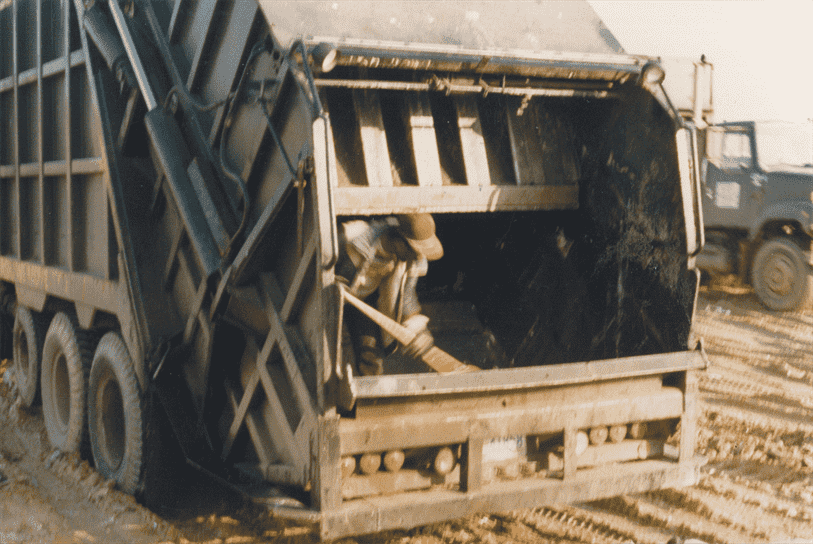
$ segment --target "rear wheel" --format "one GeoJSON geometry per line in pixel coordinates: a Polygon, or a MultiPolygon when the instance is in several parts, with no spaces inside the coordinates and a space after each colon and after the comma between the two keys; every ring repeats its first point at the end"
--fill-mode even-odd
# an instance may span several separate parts
{"type": "Polygon", "coordinates": [[[112,332],[102,337],[94,356],[88,386],[88,420],[91,448],[97,471],[105,478],[114,480],[122,491],[133,494],[137,491],[142,476],[143,456],[144,418],[142,400],[133,364],[126,346],[118,333],[112,332]]]}
{"type": "Polygon", "coordinates": [[[773,310],[783,311],[796,310],[810,305],[811,298],[813,294],[813,277],[803,253],[799,246],[791,240],[783,238],[777,238],[765,242],[757,252],[752,269],[752,285],[759,300],[767,307],[773,310]]]}
{"type": "Polygon", "coordinates": [[[44,422],[51,445],[64,452],[80,451],[86,444],[86,402],[87,376],[92,354],[92,334],[82,331],[68,315],[60,312],[54,317],[46,334],[43,349],[41,380],[44,422]]]}
{"type": "Polygon", "coordinates": [[[36,403],[39,385],[39,374],[45,327],[47,322],[43,322],[42,318],[24,306],[18,305],[15,312],[15,318],[12,333],[12,361],[18,389],[23,405],[30,407],[36,403]]]}

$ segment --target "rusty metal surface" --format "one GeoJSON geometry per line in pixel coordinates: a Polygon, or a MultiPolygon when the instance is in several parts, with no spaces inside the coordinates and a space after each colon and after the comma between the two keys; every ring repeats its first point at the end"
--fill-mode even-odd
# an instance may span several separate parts
{"type": "Polygon", "coordinates": [[[315,82],[318,87],[340,87],[352,89],[379,90],[421,91],[440,90],[451,93],[483,93],[512,95],[524,97],[540,96],[590,98],[600,99],[605,98],[621,98],[620,94],[604,88],[590,89],[558,88],[491,87],[484,82],[474,85],[451,83],[440,80],[429,83],[371,80],[352,80],[322,79],[316,78],[315,82]]]}
{"type": "Polygon", "coordinates": [[[356,421],[371,418],[375,420],[381,417],[410,417],[422,414],[429,415],[441,412],[463,414],[468,412],[477,414],[497,412],[504,413],[528,407],[576,404],[593,401],[598,398],[607,399],[629,398],[661,393],[663,388],[663,377],[655,373],[654,375],[553,386],[547,386],[486,391],[467,391],[463,388],[458,392],[448,392],[444,394],[382,397],[358,400],[356,411],[356,421]]]}
{"type": "Polygon", "coordinates": [[[676,388],[664,388],[659,392],[629,396],[607,397],[579,398],[575,401],[546,404],[531,404],[498,410],[460,411],[397,415],[359,420],[344,419],[340,423],[341,448],[343,455],[404,448],[463,443],[470,437],[498,438],[507,436],[534,435],[561,432],[567,425],[576,428],[589,428],[594,426],[622,424],[630,422],[681,417],[684,405],[684,395],[676,388]]]}
{"type": "Polygon", "coordinates": [[[388,529],[403,528],[457,518],[481,512],[498,512],[527,507],[532,504],[579,502],[626,493],[634,493],[662,487],[680,487],[695,479],[697,460],[685,465],[667,461],[649,460],[636,463],[611,465],[599,468],[578,470],[570,479],[530,479],[486,485],[477,491],[463,492],[447,490],[408,493],[387,497],[369,497],[362,500],[345,502],[341,507],[322,516],[321,536],[326,539],[377,532],[388,529]]]}
{"type": "Polygon", "coordinates": [[[424,395],[455,392],[496,391],[593,382],[705,368],[707,363],[700,351],[694,351],[647,356],[630,357],[590,362],[510,369],[487,370],[472,374],[449,375],[427,374],[396,376],[354,378],[358,390],[357,398],[367,398],[424,395]]]}

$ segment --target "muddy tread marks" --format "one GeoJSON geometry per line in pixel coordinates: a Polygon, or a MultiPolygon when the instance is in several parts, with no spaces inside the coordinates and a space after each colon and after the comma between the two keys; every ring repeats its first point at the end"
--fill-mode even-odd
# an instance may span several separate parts
{"type": "Polygon", "coordinates": [[[739,530],[764,539],[767,535],[760,533],[754,534],[750,528],[736,521],[736,516],[725,515],[725,513],[717,512],[714,507],[710,505],[700,497],[698,493],[681,489],[666,489],[651,493],[658,500],[664,505],[674,505],[700,516],[715,524],[719,524],[731,529],[739,530]]]}
{"type": "Polygon", "coordinates": [[[82,452],[88,449],[86,396],[88,375],[97,338],[94,332],[81,330],[75,318],[61,312],[55,315],[46,334],[43,349],[41,376],[44,420],[47,433],[52,446],[64,452],[82,452]],[[58,404],[60,390],[62,393],[67,386],[67,406],[58,404]],[[57,372],[62,372],[57,366],[58,360],[64,355],[65,376],[57,376],[57,372]],[[68,384],[57,383],[60,378],[67,378],[68,384]]]}
{"type": "Polygon", "coordinates": [[[783,499],[772,494],[718,478],[708,477],[699,483],[696,488],[686,492],[687,495],[704,504],[718,522],[741,528],[749,532],[753,538],[767,542],[787,541],[792,538],[807,537],[810,533],[811,508],[803,506],[798,502],[783,499]],[[793,519],[797,523],[789,524],[789,519],[793,519]]]}
{"type": "Polygon", "coordinates": [[[620,544],[629,542],[633,539],[633,535],[623,533],[596,520],[586,513],[573,512],[566,510],[557,510],[550,507],[542,507],[529,512],[521,511],[513,513],[511,517],[543,534],[551,534],[582,542],[589,542],[599,544],[620,544]]]}
{"type": "Polygon", "coordinates": [[[143,449],[144,439],[144,411],[143,400],[136,377],[134,367],[125,343],[117,332],[109,332],[102,337],[94,355],[88,385],[88,424],[92,451],[97,470],[104,478],[114,480],[122,491],[133,495],[137,492],[142,479],[144,463],[143,449]],[[119,423],[117,415],[124,425],[122,436],[112,436],[121,429],[110,427],[119,423]],[[112,406],[106,403],[105,393],[112,393],[112,401],[121,405],[112,406]],[[123,444],[115,443],[118,438],[123,444]]]}
{"type": "Polygon", "coordinates": [[[41,359],[44,339],[48,323],[46,318],[19,304],[15,312],[15,317],[12,332],[12,361],[19,395],[24,406],[31,407],[39,401],[38,392],[39,392],[41,359]]]}
{"type": "Polygon", "coordinates": [[[813,426],[809,420],[810,411],[813,406],[813,397],[804,394],[804,390],[795,391],[790,387],[782,389],[764,378],[762,383],[755,383],[759,376],[754,376],[751,381],[728,374],[726,369],[718,369],[723,373],[701,374],[700,388],[707,400],[717,399],[714,410],[734,421],[741,422],[748,421],[752,426],[756,425],[780,429],[789,426],[795,429],[813,430],[813,426]],[[799,423],[791,423],[788,418],[799,417],[799,423]]]}
{"type": "Polygon", "coordinates": [[[745,542],[750,539],[746,532],[712,522],[678,504],[671,504],[661,499],[656,493],[641,495],[626,495],[604,500],[598,502],[603,510],[617,513],[641,524],[671,530],[685,538],[696,538],[705,542],[745,542]]]}
{"type": "Polygon", "coordinates": [[[469,518],[430,526],[428,531],[424,530],[413,531],[412,543],[426,542],[423,537],[432,535],[443,543],[473,542],[486,542],[493,544],[581,544],[581,540],[566,537],[564,528],[556,527],[550,531],[541,530],[528,524],[505,515],[488,515],[490,516],[469,518]]]}
{"type": "Polygon", "coordinates": [[[752,381],[743,380],[718,374],[702,374],[700,380],[700,388],[705,391],[730,395],[736,395],[748,398],[758,395],[767,397],[770,396],[779,396],[788,398],[781,389],[756,383],[752,381]]]}

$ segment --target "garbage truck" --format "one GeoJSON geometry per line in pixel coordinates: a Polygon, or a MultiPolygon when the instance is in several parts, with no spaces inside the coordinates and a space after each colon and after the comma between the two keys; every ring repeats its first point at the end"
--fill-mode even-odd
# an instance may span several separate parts
{"type": "Polygon", "coordinates": [[[444,3],[133,0],[6,0],[0,3],[0,285],[4,355],[11,356],[20,397],[27,407],[40,403],[51,447],[87,456],[101,476],[138,497],[148,492],[156,438],[171,440],[186,460],[288,519],[312,525],[321,539],[406,528],[467,515],[555,502],[575,502],[692,483],[696,479],[695,428],[698,377],[707,360],[691,328],[699,278],[694,263],[703,241],[693,135],[662,91],[663,70],[656,59],[624,53],[587,3],[465,2],[444,3]],[[429,343],[408,357],[417,334],[339,279],[349,221],[396,223],[414,216],[429,218],[444,253],[414,278],[429,343]],[[360,373],[349,316],[395,338],[379,373],[360,373]],[[159,434],[157,419],[172,432],[159,434]]]}
{"type": "Polygon", "coordinates": [[[776,120],[715,122],[713,102],[713,64],[702,56],[700,61],[684,58],[664,58],[662,63],[668,75],[664,82],[668,96],[685,120],[696,128],[699,147],[704,226],[707,241],[697,260],[697,266],[710,277],[735,275],[741,283],[750,285],[763,306],[776,311],[805,310],[813,305],[813,127],[809,122],[801,123],[776,120]]]}

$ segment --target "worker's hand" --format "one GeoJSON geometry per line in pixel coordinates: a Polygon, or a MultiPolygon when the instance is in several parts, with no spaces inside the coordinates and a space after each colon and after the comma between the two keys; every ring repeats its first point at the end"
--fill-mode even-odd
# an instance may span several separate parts
{"type": "Polygon", "coordinates": [[[434,339],[432,335],[427,329],[418,332],[414,339],[401,349],[406,356],[416,359],[420,358],[434,346],[434,339]]]}
{"type": "Polygon", "coordinates": [[[434,345],[434,338],[427,328],[428,318],[420,313],[409,317],[402,323],[405,327],[417,335],[407,345],[403,346],[402,351],[406,356],[418,359],[431,349],[434,345]]]}
{"type": "Polygon", "coordinates": [[[357,362],[358,371],[361,376],[370,376],[381,375],[383,372],[383,364],[384,356],[375,336],[363,335],[359,338],[360,348],[360,353],[357,362]]]}

